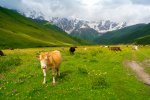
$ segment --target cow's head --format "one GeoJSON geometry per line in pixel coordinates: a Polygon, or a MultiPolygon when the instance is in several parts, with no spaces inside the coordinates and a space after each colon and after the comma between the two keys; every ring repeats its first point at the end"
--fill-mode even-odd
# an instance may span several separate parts
{"type": "Polygon", "coordinates": [[[37,53],[36,58],[41,61],[42,60],[47,60],[48,58],[48,53],[40,53],[42,54],[38,54],[37,53]]]}
{"type": "Polygon", "coordinates": [[[47,62],[48,58],[48,54],[46,53],[42,53],[36,57],[40,60],[41,66],[42,68],[46,68],[47,64],[48,60],[47,62]]]}

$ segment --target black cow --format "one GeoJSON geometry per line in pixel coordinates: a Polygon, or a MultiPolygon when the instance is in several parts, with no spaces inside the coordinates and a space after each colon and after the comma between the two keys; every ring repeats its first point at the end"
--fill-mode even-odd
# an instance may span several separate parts
{"type": "Polygon", "coordinates": [[[78,48],[76,47],[70,47],[69,52],[70,50],[70,54],[74,54],[75,50],[75,48],[78,48]]]}
{"type": "Polygon", "coordinates": [[[0,50],[0,56],[5,56],[3,52],[0,50]]]}

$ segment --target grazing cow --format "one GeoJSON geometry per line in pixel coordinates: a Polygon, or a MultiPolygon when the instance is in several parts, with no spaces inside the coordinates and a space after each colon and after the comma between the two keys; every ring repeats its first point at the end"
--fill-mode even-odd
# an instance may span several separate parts
{"type": "Polygon", "coordinates": [[[114,51],[122,51],[120,47],[109,47],[109,50],[114,51]]]}
{"type": "Polygon", "coordinates": [[[136,45],[131,48],[134,50],[138,50],[138,46],[136,45]]]}
{"type": "Polygon", "coordinates": [[[108,46],[103,46],[106,48],[108,48],[108,46]]]}
{"type": "Polygon", "coordinates": [[[0,56],[5,56],[3,52],[0,50],[0,56]]]}
{"type": "Polygon", "coordinates": [[[75,48],[78,48],[76,47],[70,47],[69,52],[70,50],[70,54],[74,54],[75,50],[75,48]]]}
{"type": "Polygon", "coordinates": [[[109,46],[103,45],[99,47],[103,48],[109,48],[109,46]]]}
{"type": "Polygon", "coordinates": [[[52,71],[52,75],[53,79],[52,83],[55,84],[55,79],[56,75],[59,76],[60,76],[59,68],[62,60],[60,51],[54,50],[56,51],[48,52],[44,52],[40,53],[40,55],[38,57],[40,61],[42,70],[43,70],[44,77],[43,84],[45,84],[46,80],[46,71],[49,67],[52,71]]]}

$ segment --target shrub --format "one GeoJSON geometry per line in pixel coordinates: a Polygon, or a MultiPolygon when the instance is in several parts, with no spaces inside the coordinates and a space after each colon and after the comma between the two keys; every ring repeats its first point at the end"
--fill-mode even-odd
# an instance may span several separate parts
{"type": "Polygon", "coordinates": [[[91,83],[92,89],[105,89],[109,87],[109,86],[106,76],[107,72],[102,73],[101,71],[97,70],[98,71],[93,70],[92,71],[88,73],[91,77],[91,83]]]}
{"type": "Polygon", "coordinates": [[[105,77],[101,76],[99,76],[94,78],[93,77],[92,85],[92,89],[103,89],[108,87],[108,84],[105,77]]]}

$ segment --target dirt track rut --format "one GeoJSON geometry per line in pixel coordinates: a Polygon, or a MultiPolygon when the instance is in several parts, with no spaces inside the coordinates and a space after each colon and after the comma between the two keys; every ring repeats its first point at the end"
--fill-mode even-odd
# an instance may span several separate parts
{"type": "Polygon", "coordinates": [[[145,72],[143,67],[142,67],[135,61],[128,62],[130,61],[127,62],[127,63],[130,68],[136,73],[140,80],[142,80],[145,84],[150,85],[150,75],[145,72]]]}

